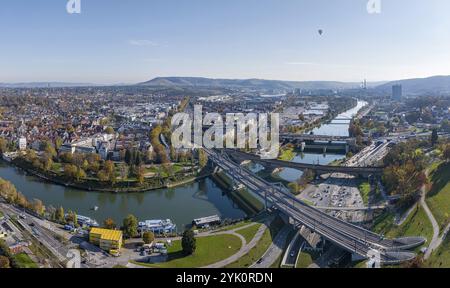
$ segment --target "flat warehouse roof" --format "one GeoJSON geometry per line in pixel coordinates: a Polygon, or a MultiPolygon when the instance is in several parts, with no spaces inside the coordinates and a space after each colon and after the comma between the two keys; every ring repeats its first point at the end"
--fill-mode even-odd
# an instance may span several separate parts
{"type": "Polygon", "coordinates": [[[113,230],[98,228],[92,228],[90,232],[92,234],[99,234],[101,239],[104,240],[118,241],[122,239],[122,231],[118,230],[113,230]]]}

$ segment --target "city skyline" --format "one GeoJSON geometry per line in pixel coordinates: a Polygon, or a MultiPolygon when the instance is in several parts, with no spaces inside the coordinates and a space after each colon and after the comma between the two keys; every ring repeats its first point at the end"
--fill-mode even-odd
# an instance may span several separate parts
{"type": "Polygon", "coordinates": [[[0,12],[0,31],[6,40],[0,49],[0,82],[75,82],[100,84],[139,83],[156,77],[179,76],[243,79],[252,78],[303,81],[323,80],[348,82],[385,81],[450,74],[446,66],[450,61],[450,57],[446,52],[450,47],[450,36],[446,32],[450,27],[450,21],[444,14],[450,4],[444,1],[382,1],[381,14],[369,14],[366,8],[367,0],[341,1],[334,3],[327,1],[270,1],[241,1],[213,2],[200,0],[181,3],[174,1],[135,1],[133,6],[116,1],[82,1],[82,14],[67,14],[65,1],[41,1],[37,3],[21,0],[4,3],[0,12]]]}

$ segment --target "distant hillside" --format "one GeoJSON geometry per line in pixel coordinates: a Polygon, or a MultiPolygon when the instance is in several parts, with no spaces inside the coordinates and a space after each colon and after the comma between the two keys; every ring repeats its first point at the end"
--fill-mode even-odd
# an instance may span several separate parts
{"type": "Polygon", "coordinates": [[[392,90],[392,86],[398,84],[402,85],[404,95],[413,95],[434,93],[441,94],[445,94],[450,93],[450,76],[435,76],[427,78],[421,78],[401,80],[393,81],[376,87],[376,89],[390,94],[392,90]]]}
{"type": "Polygon", "coordinates": [[[329,81],[305,81],[301,82],[291,81],[269,80],[255,79],[246,79],[242,80],[236,79],[216,79],[196,77],[160,77],[143,83],[139,83],[138,85],[157,87],[187,87],[210,88],[215,87],[245,89],[271,89],[276,90],[285,89],[303,89],[307,90],[330,89],[346,89],[359,87],[360,83],[349,83],[329,81]]]}

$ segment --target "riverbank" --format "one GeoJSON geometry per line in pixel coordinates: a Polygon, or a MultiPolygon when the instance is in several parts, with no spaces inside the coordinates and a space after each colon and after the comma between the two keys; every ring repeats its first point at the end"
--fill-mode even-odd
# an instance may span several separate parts
{"type": "Polygon", "coordinates": [[[185,174],[183,178],[177,181],[166,181],[170,178],[158,179],[153,179],[159,181],[159,184],[149,184],[149,182],[141,185],[148,184],[143,187],[129,187],[130,183],[135,186],[136,182],[124,181],[116,183],[117,187],[105,187],[104,184],[94,180],[85,180],[85,182],[81,183],[70,182],[56,175],[47,175],[39,171],[32,169],[22,161],[17,161],[8,162],[1,160],[3,163],[17,168],[32,176],[33,176],[43,181],[70,188],[86,191],[120,194],[135,193],[143,193],[163,189],[174,188],[207,178],[211,176],[211,172],[208,170],[203,170],[194,175],[188,176],[185,174]]]}
{"type": "Polygon", "coordinates": [[[249,215],[255,215],[259,213],[264,210],[264,204],[260,201],[244,188],[243,189],[233,190],[232,184],[230,179],[223,172],[219,172],[212,175],[212,179],[222,188],[228,191],[229,195],[238,206],[249,215]]]}

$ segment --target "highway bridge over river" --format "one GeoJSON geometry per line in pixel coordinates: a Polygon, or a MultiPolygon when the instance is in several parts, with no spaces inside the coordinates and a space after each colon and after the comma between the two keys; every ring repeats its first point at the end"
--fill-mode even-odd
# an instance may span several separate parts
{"type": "Polygon", "coordinates": [[[381,263],[388,264],[396,264],[414,259],[416,254],[405,250],[417,247],[424,243],[425,239],[418,237],[414,237],[391,240],[363,228],[333,217],[314,208],[309,206],[296,198],[284,187],[270,183],[262,179],[255,175],[249,170],[231,160],[225,152],[225,149],[220,151],[205,149],[210,161],[228,175],[235,184],[242,184],[250,191],[265,201],[266,208],[271,207],[277,209],[295,221],[295,226],[298,227],[305,225],[328,240],[350,252],[354,255],[363,258],[371,258],[371,255],[379,253],[381,263]]]}
{"type": "Polygon", "coordinates": [[[342,173],[357,176],[357,177],[361,176],[366,178],[372,175],[375,176],[381,176],[383,172],[383,167],[363,167],[341,166],[319,165],[314,164],[298,163],[291,162],[278,160],[266,160],[257,155],[243,152],[237,150],[227,149],[226,152],[229,155],[234,159],[238,161],[251,161],[262,164],[266,167],[277,168],[291,168],[301,170],[305,170],[307,169],[315,171],[317,175],[327,174],[332,173],[342,173]]]}

